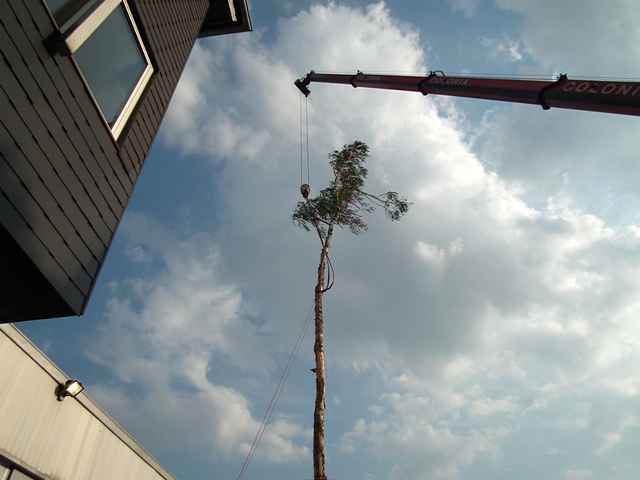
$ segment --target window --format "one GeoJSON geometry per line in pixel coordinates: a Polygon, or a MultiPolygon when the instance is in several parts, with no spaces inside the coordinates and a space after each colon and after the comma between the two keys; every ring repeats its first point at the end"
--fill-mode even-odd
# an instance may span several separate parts
{"type": "Polygon", "coordinates": [[[17,470],[13,470],[8,480],[35,480],[34,477],[29,476],[17,470]]]}
{"type": "Polygon", "coordinates": [[[71,54],[114,137],[118,138],[153,73],[153,67],[135,22],[127,0],[47,0],[49,7],[61,28],[67,51],[71,54]]]}
{"type": "Polygon", "coordinates": [[[36,480],[36,477],[30,476],[16,469],[11,467],[9,462],[3,461],[2,457],[0,457],[0,475],[0,480],[36,480]]]}

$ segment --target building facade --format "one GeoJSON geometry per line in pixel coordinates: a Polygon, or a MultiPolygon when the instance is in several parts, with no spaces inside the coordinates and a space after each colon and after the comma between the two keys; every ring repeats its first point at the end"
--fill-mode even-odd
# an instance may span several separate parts
{"type": "Polygon", "coordinates": [[[84,391],[74,397],[59,398],[56,391],[68,380],[67,376],[36,347],[14,325],[0,325],[0,383],[2,390],[0,401],[0,480],[173,480],[172,476],[121,427],[96,405],[84,391]]]}
{"type": "Polygon", "coordinates": [[[0,323],[82,314],[85,308],[106,255],[194,43],[200,37],[252,30],[247,0],[0,0],[0,197],[0,280],[3,286],[0,298],[0,323]]]}

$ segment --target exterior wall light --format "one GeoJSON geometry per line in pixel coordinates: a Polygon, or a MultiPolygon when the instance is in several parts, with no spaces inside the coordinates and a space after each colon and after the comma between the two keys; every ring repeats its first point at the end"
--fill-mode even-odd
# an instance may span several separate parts
{"type": "Polygon", "coordinates": [[[55,394],[56,394],[58,401],[62,401],[66,397],[70,396],[70,397],[74,398],[83,391],[85,387],[81,382],[77,380],[69,379],[63,384],[59,384],[56,388],[55,394]]]}

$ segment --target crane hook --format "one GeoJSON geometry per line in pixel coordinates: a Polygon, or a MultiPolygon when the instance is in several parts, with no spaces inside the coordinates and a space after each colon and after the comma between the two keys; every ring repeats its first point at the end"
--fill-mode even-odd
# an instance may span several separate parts
{"type": "Polygon", "coordinates": [[[301,194],[305,200],[308,200],[309,195],[311,190],[310,185],[305,183],[301,185],[300,190],[301,194]]]}

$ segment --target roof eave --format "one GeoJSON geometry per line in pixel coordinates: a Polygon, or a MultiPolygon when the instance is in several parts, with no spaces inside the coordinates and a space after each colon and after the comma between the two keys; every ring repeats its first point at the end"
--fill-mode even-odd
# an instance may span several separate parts
{"type": "Polygon", "coordinates": [[[224,19],[216,15],[217,11],[212,8],[215,0],[211,0],[209,11],[206,16],[198,36],[198,38],[235,33],[252,31],[252,24],[248,0],[218,0],[217,4],[226,3],[230,4],[235,12],[236,20],[233,20],[231,12],[224,19]]]}

